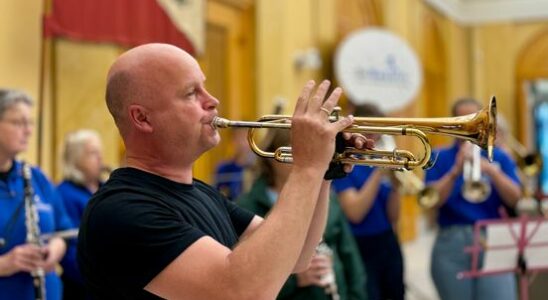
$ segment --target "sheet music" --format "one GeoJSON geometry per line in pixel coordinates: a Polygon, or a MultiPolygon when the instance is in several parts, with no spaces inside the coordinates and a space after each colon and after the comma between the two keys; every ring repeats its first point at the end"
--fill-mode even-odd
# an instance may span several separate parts
{"type": "MultiPolygon", "coordinates": [[[[527,246],[524,251],[528,269],[544,268],[548,267],[548,221],[543,221],[540,225],[535,233],[531,238],[530,242],[527,246]]],[[[534,229],[538,223],[528,223],[528,228],[534,229]]]]}
{"type": "Polygon", "coordinates": [[[548,267],[548,221],[542,221],[539,226],[538,221],[534,221],[523,223],[517,221],[497,224],[490,224],[486,226],[487,234],[487,240],[485,243],[485,258],[482,271],[492,271],[511,270],[516,268],[519,247],[518,240],[522,233],[522,224],[526,225],[526,236],[531,239],[525,248],[524,254],[528,269],[548,267]]]}
{"type": "Polygon", "coordinates": [[[487,230],[487,239],[486,243],[487,247],[500,246],[512,246],[517,247],[517,242],[514,237],[519,237],[521,233],[521,227],[519,223],[513,223],[499,224],[490,224],[486,226],[487,230]]]}
{"type": "Polygon", "coordinates": [[[519,223],[507,223],[505,224],[491,224],[486,226],[487,232],[487,240],[485,244],[485,255],[484,264],[482,270],[485,271],[492,271],[511,270],[516,267],[517,256],[518,252],[517,241],[515,237],[519,237],[521,231],[521,227],[519,223]],[[492,248],[494,247],[505,247],[502,249],[492,248]]]}
{"type": "MultiPolygon", "coordinates": [[[[543,221],[538,228],[538,229],[530,241],[531,244],[542,243],[548,243],[548,221],[543,221]]],[[[528,223],[528,233],[529,231],[528,237],[530,237],[530,232],[536,227],[538,223],[530,223],[532,222],[528,223]]]]}
{"type": "Polygon", "coordinates": [[[493,271],[512,270],[516,268],[516,266],[518,251],[517,247],[513,248],[507,249],[500,249],[488,251],[485,254],[485,258],[483,267],[481,271],[493,271]]]}

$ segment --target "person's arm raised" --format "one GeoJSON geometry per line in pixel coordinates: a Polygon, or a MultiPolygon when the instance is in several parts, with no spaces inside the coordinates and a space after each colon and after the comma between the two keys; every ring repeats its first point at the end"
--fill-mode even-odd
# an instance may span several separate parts
{"type": "MultiPolygon", "coordinates": [[[[329,85],[329,81],[324,81],[313,95],[314,82],[310,81],[306,85],[299,98],[292,121],[293,168],[276,204],[266,219],[257,226],[254,219],[251,226],[258,227],[232,250],[231,250],[209,237],[202,237],[183,252],[151,281],[144,289],[165,298],[177,299],[273,299],[301,258],[305,260],[311,247],[316,245],[304,241],[308,239],[319,243],[321,235],[309,235],[309,231],[322,185],[324,174],[332,157],[337,133],[352,124],[351,118],[344,118],[334,123],[330,123],[325,113],[320,109],[329,85]],[[302,249],[306,243],[308,249],[302,249]]],[[[341,94],[341,90],[337,88],[323,104],[324,109],[332,110],[341,94]]]]}
{"type": "Polygon", "coordinates": [[[374,203],[375,198],[378,192],[382,175],[382,171],[376,168],[366,182],[359,189],[353,188],[349,188],[339,193],[339,200],[341,204],[341,207],[347,218],[354,223],[359,223],[368,214],[374,203]]]}

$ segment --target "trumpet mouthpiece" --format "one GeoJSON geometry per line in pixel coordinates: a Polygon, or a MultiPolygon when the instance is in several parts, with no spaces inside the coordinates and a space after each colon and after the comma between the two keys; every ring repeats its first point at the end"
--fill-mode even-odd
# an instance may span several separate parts
{"type": "Polygon", "coordinates": [[[231,122],[227,119],[226,119],[219,117],[214,117],[211,124],[213,128],[228,128],[230,123],[231,122]]]}

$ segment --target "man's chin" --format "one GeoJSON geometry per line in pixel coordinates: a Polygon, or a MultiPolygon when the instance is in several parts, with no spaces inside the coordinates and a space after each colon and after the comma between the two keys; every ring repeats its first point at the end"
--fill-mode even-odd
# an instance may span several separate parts
{"type": "Polygon", "coordinates": [[[217,131],[214,136],[212,136],[208,144],[208,149],[206,151],[211,149],[218,145],[220,145],[219,144],[221,140],[220,134],[217,131]]]}

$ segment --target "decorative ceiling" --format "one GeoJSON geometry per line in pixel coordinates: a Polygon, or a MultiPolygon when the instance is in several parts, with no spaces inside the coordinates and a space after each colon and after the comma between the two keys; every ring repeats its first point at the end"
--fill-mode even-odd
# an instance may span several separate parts
{"type": "Polygon", "coordinates": [[[462,24],[470,25],[488,23],[514,21],[535,21],[548,20],[548,0],[423,0],[427,3],[449,17],[462,24]]]}

